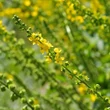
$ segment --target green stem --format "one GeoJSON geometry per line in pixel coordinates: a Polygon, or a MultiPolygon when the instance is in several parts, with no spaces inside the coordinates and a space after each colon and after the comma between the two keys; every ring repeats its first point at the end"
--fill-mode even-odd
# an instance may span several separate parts
{"type": "MultiPolygon", "coordinates": [[[[84,84],[90,89],[93,88],[91,86],[87,84],[88,83],[84,81],[75,75],[72,75],[74,74],[70,71],[72,70],[69,70],[66,66],[62,65],[71,75],[77,79],[84,84]]],[[[106,102],[102,96],[103,95],[101,95],[95,90],[92,91],[96,94],[97,94],[97,96],[101,98],[106,104],[110,105],[108,102],[106,102]]]]}
{"type": "MultiPolygon", "coordinates": [[[[21,97],[16,91],[17,90],[11,90],[18,98],[22,98],[21,97]]],[[[1,84],[5,86],[5,87],[9,89],[7,84],[3,83],[5,82],[0,81],[1,84]]],[[[34,109],[27,101],[26,104],[33,110],[34,110],[34,109]]]]}

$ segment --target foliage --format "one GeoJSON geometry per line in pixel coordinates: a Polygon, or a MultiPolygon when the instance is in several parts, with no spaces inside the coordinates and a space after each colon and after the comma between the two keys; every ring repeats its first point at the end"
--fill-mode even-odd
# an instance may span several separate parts
{"type": "Polygon", "coordinates": [[[28,110],[110,110],[110,44],[110,1],[102,0],[36,0],[12,0],[8,1],[2,0],[0,2],[0,69],[0,86],[1,90],[0,95],[0,109],[17,110],[17,109],[28,110]]]}

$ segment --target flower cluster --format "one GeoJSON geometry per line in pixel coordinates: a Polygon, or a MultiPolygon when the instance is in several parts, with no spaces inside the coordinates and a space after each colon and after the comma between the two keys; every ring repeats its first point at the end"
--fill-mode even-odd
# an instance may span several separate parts
{"type": "Polygon", "coordinates": [[[3,25],[2,21],[0,19],[0,34],[2,31],[2,35],[4,33],[6,33],[6,29],[3,25]]]}
{"type": "Polygon", "coordinates": [[[40,33],[32,33],[30,37],[29,38],[30,41],[34,44],[36,44],[40,47],[41,53],[45,53],[44,52],[48,53],[50,48],[53,47],[51,43],[50,43],[45,39],[42,37],[40,33]]]}
{"type": "Polygon", "coordinates": [[[82,16],[78,15],[77,16],[77,12],[74,7],[74,4],[69,1],[68,0],[67,5],[66,12],[68,20],[72,21],[70,22],[75,22],[76,21],[80,23],[83,23],[84,22],[84,18],[82,16]]]}
{"type": "Polygon", "coordinates": [[[102,14],[106,13],[105,12],[105,10],[103,6],[98,0],[96,1],[97,0],[92,0],[91,3],[91,7],[95,15],[96,14],[98,13],[96,12],[100,12],[102,14]]]}
{"type": "Polygon", "coordinates": [[[29,40],[30,41],[31,41],[33,45],[36,44],[40,47],[40,50],[42,54],[46,53],[47,54],[46,59],[47,62],[51,62],[52,60],[56,62],[55,63],[62,65],[61,64],[63,63],[64,57],[61,57],[61,49],[57,48],[54,48],[52,44],[48,41],[42,37],[41,33],[37,33],[31,32],[31,28],[30,27],[28,28],[27,29],[26,24],[22,23],[21,19],[19,19],[19,17],[15,15],[14,15],[13,19],[17,20],[16,21],[16,24],[19,24],[20,28],[21,26],[23,30],[26,29],[28,35],[27,36],[29,40]]]}
{"type": "Polygon", "coordinates": [[[62,64],[63,64],[64,57],[61,57],[60,52],[61,54],[61,49],[57,48],[54,48],[55,56],[55,63],[62,64]]]}
{"type": "MultiPolygon", "coordinates": [[[[45,53],[46,52],[48,54],[49,54],[50,47],[51,48],[54,46],[50,43],[45,39],[44,39],[40,33],[32,33],[30,37],[28,38],[29,40],[30,41],[34,44],[32,45],[37,44],[40,48],[41,53],[45,53]]],[[[65,58],[60,56],[62,55],[60,55],[61,51],[59,48],[54,48],[54,52],[55,56],[54,57],[55,63],[60,64],[62,64],[64,59],[65,58]]],[[[52,60],[52,58],[48,55],[46,57],[46,61],[49,62],[53,61],[52,60]]]]}
{"type": "Polygon", "coordinates": [[[10,16],[16,13],[19,14],[23,11],[19,8],[8,8],[0,12],[0,16],[3,16],[1,17],[6,16],[10,16]]]}
{"type": "MultiPolygon", "coordinates": [[[[5,6],[5,5],[0,8],[1,9],[0,13],[0,17],[8,16],[9,17],[15,14],[15,13],[19,15],[21,18],[36,17],[37,17],[38,13],[39,13],[39,9],[36,5],[36,3],[32,4],[34,3],[30,3],[33,1],[29,0],[24,0],[26,1],[21,1],[23,2],[18,1],[18,5],[16,8],[16,4],[14,7],[9,7],[5,6]],[[27,8],[27,7],[31,7],[32,8],[27,8]]],[[[4,5],[1,3],[0,1],[1,5],[4,5]]]]}

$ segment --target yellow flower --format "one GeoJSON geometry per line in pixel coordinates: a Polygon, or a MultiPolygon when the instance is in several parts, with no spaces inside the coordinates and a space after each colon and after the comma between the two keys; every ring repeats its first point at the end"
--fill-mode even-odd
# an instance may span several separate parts
{"type": "Polygon", "coordinates": [[[35,34],[37,33],[32,33],[31,37],[29,37],[29,39],[33,44],[37,44],[40,48],[41,49],[41,53],[48,52],[51,47],[53,47],[51,43],[50,43],[45,39],[43,39],[40,33],[35,34]]]}
{"type": "Polygon", "coordinates": [[[16,13],[16,14],[20,14],[21,13],[21,9],[19,8],[6,8],[6,9],[1,12],[3,13],[0,13],[0,16],[10,16],[16,13]]]}
{"type": "Polygon", "coordinates": [[[90,94],[90,99],[93,103],[97,98],[98,97],[94,94],[90,94]]]}
{"type": "Polygon", "coordinates": [[[55,63],[57,63],[61,65],[63,63],[64,57],[63,57],[57,56],[59,57],[55,57],[55,63]]]}
{"type": "Polygon", "coordinates": [[[42,35],[38,33],[36,34],[37,33],[32,33],[31,37],[28,38],[29,40],[30,41],[34,44],[32,45],[37,44],[38,44],[39,40],[41,36],[42,35]]]}
{"type": "Polygon", "coordinates": [[[30,38],[29,36],[29,40],[32,41],[35,39],[35,35],[37,34],[33,33],[32,34],[30,38]]]}
{"type": "Polygon", "coordinates": [[[74,10],[73,9],[74,4],[72,2],[69,7],[70,10],[74,10]]]}
{"type": "Polygon", "coordinates": [[[99,0],[91,0],[91,7],[94,13],[97,14],[97,12],[101,12],[99,13],[103,14],[105,13],[105,9],[102,4],[101,4],[99,0]]]}
{"type": "Polygon", "coordinates": [[[41,53],[48,52],[49,49],[48,46],[42,44],[40,47],[41,51],[40,49],[41,53]]]}
{"type": "Polygon", "coordinates": [[[31,41],[32,41],[34,46],[36,39],[35,38],[36,34],[34,33],[32,33],[31,37],[28,38],[30,42],[31,41]]]}
{"type": "Polygon", "coordinates": [[[71,20],[69,21],[74,22],[75,21],[75,17],[74,17],[76,14],[76,10],[74,8],[74,4],[69,1],[68,3],[67,1],[67,7],[66,12],[68,20],[71,20]]]}
{"type": "Polygon", "coordinates": [[[51,56],[46,56],[46,62],[51,63],[52,61],[53,60],[49,57],[51,56]]]}
{"type": "Polygon", "coordinates": [[[64,0],[58,0],[58,2],[64,2],[64,0]]]}
{"type": "Polygon", "coordinates": [[[55,63],[62,64],[64,59],[64,57],[60,57],[61,49],[57,48],[54,48],[55,56],[55,63]]]}
{"type": "Polygon", "coordinates": [[[84,94],[86,92],[87,88],[85,85],[86,84],[81,83],[78,88],[78,92],[81,94],[84,94]]]}
{"type": "Polygon", "coordinates": [[[61,49],[57,48],[55,48],[54,51],[57,55],[58,54],[61,52],[61,49]]]}
{"type": "Polygon", "coordinates": [[[38,44],[41,49],[41,53],[48,52],[51,47],[53,47],[51,43],[50,45],[49,41],[48,43],[47,40],[42,38],[38,41],[40,41],[39,44],[38,44]]]}
{"type": "Polygon", "coordinates": [[[72,73],[77,74],[77,70],[76,69],[72,71],[74,72],[72,73]]]}
{"type": "Polygon", "coordinates": [[[0,19],[0,26],[2,26],[2,21],[0,19]]]}
{"type": "Polygon", "coordinates": [[[74,19],[80,23],[83,23],[84,21],[83,17],[82,16],[78,16],[74,19]]]}
{"type": "Polygon", "coordinates": [[[68,7],[71,3],[69,0],[67,3],[68,7]]]}
{"type": "Polygon", "coordinates": [[[26,6],[30,6],[31,4],[30,0],[24,0],[24,5],[26,6]]]}
{"type": "Polygon", "coordinates": [[[34,11],[30,14],[34,17],[36,17],[38,14],[38,12],[36,11],[34,11]]]}

